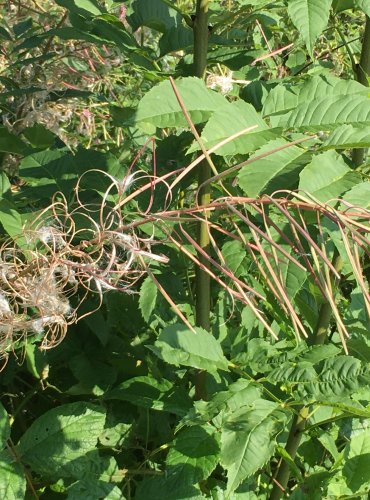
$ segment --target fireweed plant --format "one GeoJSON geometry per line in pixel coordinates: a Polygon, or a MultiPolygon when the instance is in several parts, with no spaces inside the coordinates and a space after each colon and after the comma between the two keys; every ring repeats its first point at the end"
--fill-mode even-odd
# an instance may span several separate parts
{"type": "Polygon", "coordinates": [[[369,137],[370,11],[367,1],[305,0],[198,1],[140,0],[125,2],[87,0],[25,1],[0,3],[0,103],[2,124],[0,128],[0,223],[0,351],[1,359],[0,448],[0,498],[181,500],[190,499],[246,500],[367,498],[369,493],[370,419],[369,265],[370,197],[367,156],[369,137]]]}

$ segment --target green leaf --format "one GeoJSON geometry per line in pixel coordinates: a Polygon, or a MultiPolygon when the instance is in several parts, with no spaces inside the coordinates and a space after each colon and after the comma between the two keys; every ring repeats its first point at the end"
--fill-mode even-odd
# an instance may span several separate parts
{"type": "Polygon", "coordinates": [[[22,221],[21,216],[12,200],[12,197],[10,189],[10,184],[6,174],[3,171],[0,176],[0,222],[7,233],[10,236],[20,245],[24,244],[24,240],[22,237],[22,221]]]}
{"type": "Polygon", "coordinates": [[[238,277],[239,277],[242,272],[243,274],[244,268],[242,264],[246,256],[245,245],[241,242],[236,240],[232,240],[225,243],[222,248],[222,254],[229,269],[238,277]]]}
{"type": "Polygon", "coordinates": [[[1,38],[5,40],[10,41],[12,40],[12,38],[10,34],[4,27],[0,26],[0,38],[1,38]]]}
{"type": "Polygon", "coordinates": [[[176,27],[174,26],[166,30],[163,35],[159,41],[160,55],[162,57],[167,54],[173,52],[186,49],[193,46],[193,32],[191,29],[180,24],[180,25],[176,27]]]}
{"type": "Polygon", "coordinates": [[[232,413],[223,423],[221,431],[221,453],[220,458],[222,466],[226,469],[228,478],[227,491],[230,494],[240,485],[242,481],[251,476],[269,460],[274,452],[276,445],[275,438],[283,429],[288,416],[283,412],[278,404],[258,398],[250,407],[244,407],[232,413]]]}
{"type": "Polygon", "coordinates": [[[353,80],[347,80],[330,75],[315,75],[302,84],[293,85],[285,82],[273,88],[269,93],[264,103],[262,116],[271,116],[285,114],[295,109],[298,105],[310,103],[325,98],[337,96],[343,96],[355,94],[364,94],[366,97],[368,93],[368,88],[361,84],[353,80]]]}
{"type": "Polygon", "coordinates": [[[154,409],[160,411],[167,411],[181,416],[185,415],[191,406],[191,401],[187,393],[182,389],[176,386],[170,381],[165,379],[157,380],[150,376],[132,377],[131,378],[109,391],[104,395],[104,399],[116,399],[130,402],[141,407],[154,409]]]}
{"type": "Polygon", "coordinates": [[[56,137],[51,131],[47,129],[44,125],[36,123],[31,127],[29,127],[23,130],[22,133],[31,144],[33,147],[40,148],[47,148],[51,146],[54,142],[56,137]]]}
{"type": "Polygon", "coordinates": [[[26,488],[27,485],[22,466],[14,460],[7,451],[0,452],[0,498],[8,500],[20,500],[25,498],[26,488]]]}
{"type": "Polygon", "coordinates": [[[144,281],[140,289],[140,293],[139,304],[140,310],[145,321],[148,322],[155,307],[157,299],[158,293],[158,289],[156,285],[152,279],[148,276],[144,281]]]}
{"type": "Polygon", "coordinates": [[[27,145],[17,136],[9,131],[5,126],[0,126],[0,152],[12,153],[13,154],[23,155],[27,149],[27,145]]]}
{"type": "MultiPolygon", "coordinates": [[[[241,169],[238,175],[238,184],[248,196],[253,197],[263,194],[270,194],[279,189],[294,189],[298,184],[298,177],[299,173],[307,162],[309,157],[304,149],[296,146],[291,146],[268,155],[264,158],[259,159],[241,169]]],[[[265,145],[254,154],[251,159],[263,154],[289,143],[283,139],[277,139],[265,145]]]]}
{"type": "MultiPolygon", "coordinates": [[[[159,84],[146,93],[139,103],[135,118],[136,124],[145,123],[149,123],[157,127],[162,128],[177,126],[182,127],[188,125],[169,81],[164,81],[159,84]]],[[[176,87],[192,120],[195,124],[207,121],[214,111],[227,105],[227,100],[221,95],[208,89],[202,80],[194,77],[189,77],[176,81],[176,87]]]]}
{"type": "Polygon", "coordinates": [[[132,4],[132,8],[134,12],[131,16],[128,17],[128,21],[132,27],[133,31],[135,31],[141,26],[146,26],[161,32],[164,33],[168,30],[181,24],[181,17],[176,10],[171,8],[164,2],[160,0],[135,0],[132,4]]]}
{"type": "Polygon", "coordinates": [[[1,450],[10,436],[10,429],[9,418],[7,413],[3,405],[0,402],[0,450],[1,450]]]}
{"type": "MultiPolygon", "coordinates": [[[[368,209],[370,208],[370,182],[366,181],[358,184],[353,187],[343,195],[342,200],[352,205],[363,208],[368,209]]],[[[340,208],[344,210],[347,208],[347,205],[343,203],[340,208]]]]}
{"type": "Polygon", "coordinates": [[[163,500],[164,498],[167,500],[200,500],[206,497],[201,492],[198,485],[196,486],[178,481],[176,476],[172,475],[169,477],[163,475],[155,477],[147,477],[138,484],[135,496],[135,500],[163,500]]]}
{"type": "Polygon", "coordinates": [[[93,477],[90,478],[79,480],[68,488],[68,500],[94,500],[104,498],[104,500],[125,500],[120,489],[117,485],[99,480],[93,477]]]}
{"type": "MultiPolygon", "coordinates": [[[[337,356],[337,357],[326,359],[322,364],[314,365],[306,361],[300,362],[288,362],[284,363],[279,367],[268,374],[268,379],[275,384],[279,382],[289,383],[296,387],[301,398],[308,400],[341,402],[341,398],[350,395],[368,384],[370,379],[370,374],[366,365],[362,365],[359,359],[349,356],[337,356]]],[[[363,414],[360,406],[359,409],[360,413],[363,414]]]]}
{"type": "Polygon", "coordinates": [[[195,332],[191,331],[185,325],[177,324],[165,328],[159,336],[152,350],[166,362],[177,366],[182,365],[205,370],[210,372],[214,372],[218,369],[228,371],[228,361],[224,356],[220,345],[213,335],[201,328],[195,328],[195,332]]]}
{"type": "Polygon", "coordinates": [[[351,170],[345,163],[342,157],[334,151],[329,151],[315,156],[311,162],[301,171],[300,176],[299,189],[309,193],[317,199],[325,203],[330,200],[339,198],[344,193],[360,182],[361,178],[359,174],[351,170]]]}
{"type": "Polygon", "coordinates": [[[367,1],[369,0],[354,0],[354,4],[355,8],[360,9],[368,16],[370,16],[370,3],[367,1]]]}
{"type": "Polygon", "coordinates": [[[369,475],[370,465],[370,431],[366,430],[365,432],[355,435],[347,445],[344,451],[344,459],[345,461],[342,473],[346,480],[347,485],[351,490],[353,494],[364,489],[364,488],[368,489],[370,485],[370,479],[369,475]]]}
{"type": "MultiPolygon", "coordinates": [[[[239,154],[246,154],[260,147],[268,141],[276,137],[279,131],[274,131],[270,129],[261,117],[255,110],[253,106],[241,100],[237,100],[218,110],[213,114],[206,124],[202,132],[201,138],[205,146],[209,149],[232,135],[252,126],[258,127],[238,137],[215,151],[215,155],[225,156],[239,154]]],[[[200,148],[196,142],[195,146],[191,147],[188,152],[192,152],[200,148]]]]}
{"type": "Polygon", "coordinates": [[[218,392],[212,397],[210,401],[195,403],[196,412],[191,412],[185,417],[184,422],[198,422],[205,423],[212,420],[222,412],[234,412],[238,410],[243,406],[249,406],[253,404],[255,400],[260,399],[261,395],[261,388],[256,384],[244,379],[238,379],[237,381],[229,385],[227,390],[218,392]]]}
{"type": "Polygon", "coordinates": [[[287,120],[283,118],[278,122],[277,126],[284,126],[297,129],[302,128],[305,130],[331,130],[343,124],[351,124],[355,126],[366,125],[370,125],[370,99],[364,96],[355,94],[356,95],[338,96],[330,97],[300,104],[295,110],[293,110],[287,120]]]}
{"type": "Polygon", "coordinates": [[[99,3],[95,0],[55,0],[57,4],[63,6],[71,12],[82,15],[89,15],[96,16],[100,15],[104,13],[104,11],[99,3]]]}
{"type": "Polygon", "coordinates": [[[166,467],[167,477],[174,476],[181,483],[194,485],[200,481],[207,479],[218,463],[220,447],[219,443],[220,439],[219,435],[213,426],[207,424],[202,426],[193,426],[183,429],[178,433],[174,442],[171,446],[169,453],[166,460],[166,467]]]}
{"type": "Polygon", "coordinates": [[[288,7],[288,13],[293,23],[299,31],[303,39],[310,54],[312,54],[314,42],[327,26],[332,0],[289,0],[288,7]]]}
{"type": "Polygon", "coordinates": [[[321,150],[338,149],[363,148],[370,147],[370,126],[359,127],[355,127],[351,125],[342,125],[332,132],[329,136],[324,142],[320,148],[321,150]]]}
{"type": "Polygon", "coordinates": [[[53,478],[57,477],[66,478],[72,477],[79,478],[85,473],[91,463],[98,459],[96,447],[98,438],[104,428],[105,414],[101,408],[85,402],[77,402],[56,407],[42,414],[27,430],[20,439],[17,450],[23,462],[27,464],[36,472],[46,477],[53,478]]]}

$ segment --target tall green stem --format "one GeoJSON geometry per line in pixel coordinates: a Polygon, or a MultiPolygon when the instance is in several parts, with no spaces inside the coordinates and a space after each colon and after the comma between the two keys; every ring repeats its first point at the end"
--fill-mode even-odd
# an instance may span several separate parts
{"type": "MultiPolygon", "coordinates": [[[[204,78],[207,64],[208,40],[208,8],[209,0],[197,0],[195,19],[193,27],[194,37],[194,75],[200,78],[204,78]]],[[[210,277],[205,269],[209,267],[209,263],[207,259],[200,254],[198,257],[204,269],[197,267],[196,272],[196,324],[208,331],[210,328],[210,277]]],[[[208,162],[204,161],[199,165],[198,176],[198,186],[204,185],[200,191],[199,196],[199,204],[206,205],[210,202],[211,196],[209,184],[203,184],[211,177],[211,172],[208,162]]],[[[208,255],[210,248],[210,242],[207,224],[206,222],[200,222],[198,230],[198,244],[208,255]]],[[[195,385],[197,399],[206,399],[205,373],[200,371],[197,375],[195,385]]],[[[207,214],[202,214],[206,218],[207,214]]]]}
{"type": "MultiPolygon", "coordinates": [[[[356,68],[355,75],[356,80],[365,86],[369,86],[368,78],[370,75],[370,18],[366,15],[366,20],[364,38],[362,44],[362,49],[359,63],[356,68]]],[[[362,164],[367,150],[363,148],[358,148],[353,150],[352,157],[355,166],[358,166],[362,164]]]]}
{"type": "MultiPolygon", "coordinates": [[[[302,406],[297,409],[297,413],[293,418],[287,442],[285,449],[292,459],[294,460],[304,432],[306,424],[310,411],[308,407],[302,406]]],[[[332,311],[329,301],[321,305],[316,326],[312,338],[312,344],[316,345],[325,343],[327,339],[327,334],[329,329],[332,311]]],[[[269,500],[279,500],[283,495],[287,487],[290,475],[290,465],[285,461],[281,460],[275,476],[275,483],[269,500]]],[[[336,271],[340,272],[343,264],[341,259],[336,250],[333,259],[333,265],[336,271]]],[[[332,284],[335,286],[334,279],[332,284]]]]}

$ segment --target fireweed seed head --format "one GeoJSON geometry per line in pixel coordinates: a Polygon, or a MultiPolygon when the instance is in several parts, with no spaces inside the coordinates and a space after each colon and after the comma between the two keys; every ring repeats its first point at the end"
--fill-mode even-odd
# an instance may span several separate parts
{"type": "Polygon", "coordinates": [[[0,292],[0,317],[2,316],[11,314],[12,312],[10,308],[9,303],[5,296],[4,296],[2,292],[0,292]]]}

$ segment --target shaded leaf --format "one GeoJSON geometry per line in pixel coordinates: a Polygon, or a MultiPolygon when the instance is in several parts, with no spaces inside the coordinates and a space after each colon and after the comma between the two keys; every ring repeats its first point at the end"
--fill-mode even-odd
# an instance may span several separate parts
{"type": "Polygon", "coordinates": [[[85,402],[77,402],[56,407],[44,413],[35,421],[31,425],[23,435],[20,440],[17,448],[23,462],[28,464],[34,471],[47,477],[80,477],[88,470],[89,462],[98,460],[96,447],[98,438],[104,427],[105,414],[101,408],[85,402]],[[88,454],[96,451],[96,453],[88,454]]]}
{"type": "Polygon", "coordinates": [[[156,285],[152,279],[148,275],[145,279],[140,289],[140,293],[139,304],[140,310],[144,319],[144,320],[148,322],[155,307],[157,299],[158,293],[158,289],[156,285]]]}
{"type": "Polygon", "coordinates": [[[0,152],[12,153],[21,155],[26,152],[27,146],[19,137],[12,133],[4,126],[0,126],[0,152]]]}
{"type": "Polygon", "coordinates": [[[210,425],[192,426],[184,429],[178,433],[166,459],[166,463],[167,477],[175,476],[179,482],[187,484],[195,484],[207,478],[215,468],[218,462],[220,448],[219,444],[220,438],[215,428],[210,425]]]}
{"type": "Polygon", "coordinates": [[[191,406],[191,401],[187,393],[182,389],[176,386],[171,382],[165,379],[158,380],[148,376],[140,376],[131,378],[108,392],[104,396],[105,399],[116,399],[130,402],[141,407],[162,411],[167,411],[181,416],[185,415],[191,406]]]}
{"type": "Polygon", "coordinates": [[[0,448],[1,450],[10,436],[10,429],[9,418],[7,412],[2,404],[0,402],[0,448]]]}

